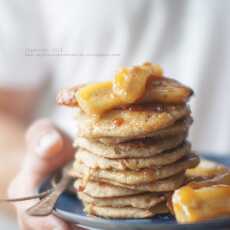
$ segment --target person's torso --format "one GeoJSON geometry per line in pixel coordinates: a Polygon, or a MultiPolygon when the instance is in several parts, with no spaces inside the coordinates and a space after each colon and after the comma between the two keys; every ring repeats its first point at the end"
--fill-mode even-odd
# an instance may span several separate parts
{"type": "MultiPolygon", "coordinates": [[[[230,57],[230,51],[228,40],[230,33],[229,25],[230,17],[228,11],[229,5],[227,1],[223,1],[221,6],[219,1],[125,1],[121,0],[115,1],[100,0],[96,1],[85,0],[87,1],[54,1],[43,1],[44,18],[47,23],[47,34],[50,48],[60,49],[60,56],[53,57],[53,73],[56,91],[61,88],[92,81],[100,81],[113,78],[115,71],[122,66],[129,66],[149,61],[161,64],[165,70],[165,75],[176,79],[192,87],[196,93],[191,102],[195,122],[192,129],[191,138],[196,150],[225,152],[230,150],[230,144],[228,140],[230,136],[230,101],[230,80],[228,76],[230,72],[227,61],[230,57]]],[[[55,112],[56,119],[69,129],[73,129],[72,122],[67,123],[72,116],[72,110],[61,108],[55,112]]]]}

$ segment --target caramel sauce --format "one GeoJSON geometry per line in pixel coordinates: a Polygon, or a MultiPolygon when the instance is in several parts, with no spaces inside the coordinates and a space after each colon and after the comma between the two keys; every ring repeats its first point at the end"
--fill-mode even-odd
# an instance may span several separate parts
{"type": "Polygon", "coordinates": [[[81,185],[80,185],[78,189],[78,192],[83,192],[85,189],[85,187],[81,185]]]}
{"type": "Polygon", "coordinates": [[[113,124],[117,127],[121,126],[124,122],[124,119],[120,118],[117,118],[113,120],[113,124]]]}
{"type": "Polygon", "coordinates": [[[107,183],[100,181],[97,183],[101,186],[106,186],[107,184],[107,183]]]}

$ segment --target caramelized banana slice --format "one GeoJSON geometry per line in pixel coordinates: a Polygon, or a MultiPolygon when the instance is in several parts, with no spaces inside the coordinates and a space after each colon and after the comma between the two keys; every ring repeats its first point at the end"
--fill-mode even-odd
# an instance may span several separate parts
{"type": "Polygon", "coordinates": [[[144,95],[148,79],[152,76],[152,78],[157,77],[155,76],[159,77],[163,75],[163,71],[161,67],[159,65],[148,63],[146,63],[141,66],[137,66],[132,68],[124,68],[116,74],[115,78],[113,81],[113,90],[114,94],[121,98],[124,103],[129,104],[133,103],[144,95]]]}
{"type": "Polygon", "coordinates": [[[148,103],[152,102],[177,104],[186,103],[191,96],[192,96],[193,92],[190,88],[183,85],[177,81],[169,78],[162,78],[150,77],[148,80],[143,98],[142,98],[137,102],[140,103],[148,103]]]}
{"type": "Polygon", "coordinates": [[[91,84],[82,88],[77,91],[76,96],[79,105],[82,110],[87,114],[92,115],[90,114],[99,115],[106,111],[117,107],[123,104],[120,98],[114,95],[112,89],[112,82],[108,81],[107,82],[97,83],[91,84]]]}
{"type": "Polygon", "coordinates": [[[202,187],[198,189],[194,189],[188,185],[183,187],[182,187],[177,190],[173,193],[172,200],[172,204],[175,215],[178,222],[183,223],[190,223],[200,221],[208,220],[219,217],[230,216],[230,185],[214,185],[206,187],[202,187]]]}
{"type": "Polygon", "coordinates": [[[229,171],[229,169],[223,165],[220,164],[209,160],[203,159],[202,158],[198,166],[192,169],[187,170],[186,173],[187,176],[190,177],[197,178],[195,177],[211,178],[215,177],[215,176],[224,174],[224,173],[229,171]]]}
{"type": "Polygon", "coordinates": [[[229,171],[222,174],[220,174],[212,178],[208,178],[208,179],[204,177],[203,178],[201,177],[196,181],[197,177],[196,179],[195,177],[193,181],[189,183],[189,186],[193,188],[197,188],[206,187],[214,185],[222,184],[226,185],[230,185],[230,171],[229,171]]]}

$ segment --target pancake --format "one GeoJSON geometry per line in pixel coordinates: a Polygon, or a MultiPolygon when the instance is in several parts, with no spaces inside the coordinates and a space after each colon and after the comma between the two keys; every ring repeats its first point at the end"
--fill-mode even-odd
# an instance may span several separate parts
{"type": "Polygon", "coordinates": [[[142,209],[130,207],[117,208],[109,207],[100,207],[93,205],[85,203],[84,202],[85,209],[84,207],[84,211],[90,215],[103,217],[106,218],[118,219],[118,218],[122,219],[133,218],[146,218],[151,217],[157,214],[168,213],[169,213],[169,211],[165,204],[163,203],[156,206],[150,209],[142,209]]]}
{"type": "Polygon", "coordinates": [[[193,122],[193,121],[192,117],[189,116],[185,118],[177,121],[172,125],[163,129],[161,129],[158,131],[144,135],[136,136],[131,138],[129,137],[105,137],[95,138],[95,140],[105,144],[115,144],[127,142],[133,140],[137,140],[139,139],[152,137],[153,138],[168,138],[174,136],[178,136],[183,134],[188,133],[190,127],[193,122]]]}
{"type": "Polygon", "coordinates": [[[89,168],[85,165],[81,163],[77,162],[74,163],[73,168],[74,171],[81,175],[85,175],[87,178],[99,180],[104,179],[115,182],[123,184],[132,185],[137,185],[145,183],[155,182],[155,181],[169,177],[184,171],[189,168],[192,168],[198,165],[199,159],[195,154],[191,153],[190,154],[177,162],[160,168],[152,169],[145,169],[137,171],[131,170],[113,170],[93,169],[89,168]]]}
{"type": "MultiPolygon", "coordinates": [[[[185,182],[186,177],[185,176],[184,172],[179,174],[178,174],[168,178],[156,181],[157,182],[151,183],[141,184],[137,186],[135,185],[130,185],[113,182],[112,183],[117,186],[123,187],[124,188],[128,188],[132,190],[135,190],[149,192],[169,192],[173,191],[182,186],[185,182]]],[[[104,182],[111,183],[111,182],[104,180],[104,182]]]]}
{"type": "Polygon", "coordinates": [[[128,196],[122,197],[110,198],[104,199],[106,198],[95,198],[90,196],[83,192],[78,192],[78,197],[85,203],[89,203],[93,205],[95,205],[99,207],[112,207],[116,208],[121,207],[132,207],[137,208],[148,209],[155,206],[160,203],[166,200],[165,196],[161,194],[153,193],[147,193],[139,195],[128,196]]]}
{"type": "Polygon", "coordinates": [[[105,113],[99,120],[93,116],[86,115],[84,112],[79,109],[76,110],[76,118],[79,129],[79,135],[89,138],[95,138],[107,136],[108,137],[127,137],[131,138],[144,135],[155,132],[172,125],[178,120],[190,115],[190,108],[186,105],[163,105],[153,104],[155,105],[135,106],[131,106],[130,108],[122,109],[115,109],[105,113]]]}
{"type": "Polygon", "coordinates": [[[176,136],[170,137],[167,139],[161,138],[156,140],[156,139],[147,138],[143,140],[138,140],[130,142],[113,145],[109,144],[103,144],[86,138],[80,137],[75,138],[75,145],[87,150],[97,155],[102,157],[114,159],[127,158],[141,158],[152,157],[162,152],[176,147],[184,142],[184,140],[188,135],[184,133],[184,134],[176,136]]]}
{"type": "Polygon", "coordinates": [[[120,159],[112,159],[101,157],[90,152],[84,149],[78,149],[75,158],[76,161],[85,165],[89,168],[93,168],[97,169],[98,168],[108,170],[106,169],[126,170],[128,169],[133,170],[137,170],[147,168],[154,168],[163,166],[174,163],[183,157],[191,152],[191,145],[187,142],[185,142],[185,143],[175,149],[169,150],[165,152],[149,158],[136,158],[134,159],[130,158],[120,159]]]}
{"type": "Polygon", "coordinates": [[[74,188],[79,192],[83,192],[88,195],[95,198],[108,198],[121,197],[133,195],[142,194],[144,193],[142,191],[127,189],[129,188],[123,188],[119,186],[116,186],[103,182],[89,181],[88,180],[86,184],[82,179],[78,179],[74,184],[74,188]]]}
{"type": "MultiPolygon", "coordinates": [[[[132,190],[133,190],[133,192],[161,192],[168,192],[173,191],[183,185],[185,181],[186,177],[184,172],[178,174],[168,178],[156,181],[153,183],[144,183],[137,186],[135,185],[131,185],[119,183],[114,181],[110,181],[105,179],[94,179],[93,182],[91,178],[89,181],[89,179],[85,181],[83,178],[83,175],[75,171],[71,170],[70,172],[69,170],[69,175],[76,178],[81,178],[83,179],[87,189],[89,183],[93,183],[102,184],[107,186],[108,191],[113,191],[113,188],[117,187],[120,191],[121,192],[123,192],[122,188],[126,188],[132,190]],[[109,185],[114,186],[109,190],[109,185]]],[[[99,186],[98,191],[100,194],[100,187],[99,186]]],[[[83,191],[85,192],[84,188],[83,191]]],[[[93,188],[93,186],[90,187],[93,188]]]]}

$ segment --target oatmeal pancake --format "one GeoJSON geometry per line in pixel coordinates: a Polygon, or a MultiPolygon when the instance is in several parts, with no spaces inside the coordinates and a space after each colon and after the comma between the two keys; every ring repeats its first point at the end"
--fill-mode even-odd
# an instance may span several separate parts
{"type": "Polygon", "coordinates": [[[186,142],[174,149],[172,149],[156,155],[152,157],[144,158],[131,158],[115,159],[111,159],[99,156],[81,148],[79,148],[76,154],[75,159],[77,162],[82,163],[88,167],[91,168],[109,169],[124,170],[130,169],[131,170],[137,170],[145,168],[152,168],[161,167],[166,165],[171,164],[177,161],[183,157],[191,152],[191,145],[187,142],[186,142]]]}

